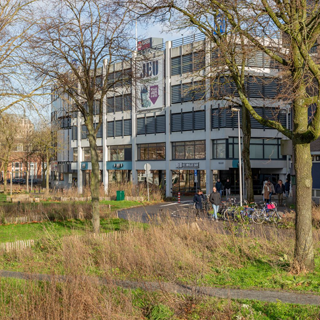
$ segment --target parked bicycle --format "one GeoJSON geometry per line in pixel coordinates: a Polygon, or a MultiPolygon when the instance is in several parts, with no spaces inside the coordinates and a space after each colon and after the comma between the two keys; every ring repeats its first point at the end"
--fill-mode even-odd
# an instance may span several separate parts
{"type": "Polygon", "coordinates": [[[269,204],[265,203],[264,202],[260,209],[257,209],[252,215],[252,221],[257,224],[261,224],[265,222],[267,222],[277,224],[281,218],[279,214],[277,209],[277,205],[274,201],[269,204]]]}

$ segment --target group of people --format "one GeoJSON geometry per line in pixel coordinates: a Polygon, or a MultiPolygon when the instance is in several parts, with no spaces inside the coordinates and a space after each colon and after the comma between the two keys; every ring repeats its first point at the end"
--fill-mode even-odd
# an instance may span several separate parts
{"type": "Polygon", "coordinates": [[[287,199],[289,197],[290,189],[290,183],[288,179],[287,178],[285,184],[283,184],[282,180],[278,180],[278,182],[274,188],[274,184],[269,179],[264,182],[264,183],[262,191],[263,198],[266,203],[270,203],[271,202],[271,198],[273,194],[277,194],[278,196],[278,204],[279,206],[283,205],[283,195],[284,197],[284,194],[287,199]]]}
{"type": "MultiPolygon", "coordinates": [[[[221,203],[221,195],[220,191],[218,191],[216,187],[213,187],[213,192],[210,194],[209,201],[212,205],[213,209],[213,221],[217,221],[218,219],[217,214],[219,210],[219,207],[221,203]]],[[[196,212],[196,216],[199,217],[200,213],[203,209],[203,203],[206,199],[203,193],[199,188],[193,199],[194,205],[195,203],[196,212]]]]}
{"type": "MultiPolygon", "coordinates": [[[[278,182],[274,188],[274,184],[268,179],[264,182],[262,191],[263,199],[266,203],[271,203],[271,198],[273,194],[278,194],[278,204],[279,206],[283,205],[283,200],[284,194],[287,199],[290,193],[290,182],[287,178],[285,184],[283,184],[282,180],[278,180],[278,182]]],[[[209,202],[211,203],[213,210],[213,215],[212,217],[214,221],[218,221],[217,214],[221,203],[221,199],[223,192],[223,186],[219,178],[212,192],[209,197],[209,202]]],[[[197,218],[200,214],[203,209],[203,203],[206,199],[202,191],[199,189],[195,195],[193,199],[195,205],[197,218]]],[[[231,184],[228,178],[224,186],[224,189],[226,193],[226,198],[231,192],[231,184]]]]}

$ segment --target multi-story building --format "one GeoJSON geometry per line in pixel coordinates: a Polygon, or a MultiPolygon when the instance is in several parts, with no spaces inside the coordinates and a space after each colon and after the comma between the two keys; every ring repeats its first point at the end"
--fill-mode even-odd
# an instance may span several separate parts
{"type": "MultiPolygon", "coordinates": [[[[30,139],[34,130],[34,125],[31,120],[26,117],[22,115],[14,114],[6,114],[6,116],[10,118],[15,124],[11,126],[12,133],[8,132],[8,142],[2,135],[0,143],[4,146],[3,150],[8,150],[5,146],[6,143],[13,143],[9,153],[9,161],[8,165],[7,172],[1,171],[0,174],[0,180],[5,179],[9,179],[12,172],[12,178],[22,178],[26,179],[27,175],[27,171],[29,171],[30,179],[42,179],[42,163],[40,158],[35,154],[30,154],[30,146],[32,142],[30,139]]],[[[3,159],[7,154],[2,154],[3,159]]],[[[0,160],[0,166],[1,164],[1,158],[0,160]]]]}
{"type": "MultiPolygon", "coordinates": [[[[219,177],[223,182],[229,177],[235,192],[239,187],[237,115],[232,114],[230,107],[234,105],[224,98],[227,93],[236,95],[233,87],[222,78],[214,86],[206,75],[210,64],[216,57],[216,50],[210,50],[211,44],[199,35],[159,44],[159,39],[148,38],[139,48],[149,48],[148,59],[138,53],[133,59],[137,60],[135,74],[139,74],[139,79],[128,82],[115,94],[107,97],[103,106],[103,123],[97,137],[98,149],[100,160],[101,179],[105,185],[115,182],[131,181],[135,183],[144,182],[146,178],[144,166],[148,162],[151,166],[151,173],[147,180],[166,189],[166,195],[193,192],[197,186],[210,193],[215,180],[219,177]]],[[[55,177],[61,187],[71,186],[72,182],[83,185],[89,184],[91,167],[89,145],[85,127],[79,113],[66,113],[61,99],[54,99],[52,106],[52,119],[60,121],[59,135],[63,138],[64,148],[58,153],[55,177]]],[[[262,52],[258,52],[255,57],[248,60],[247,67],[248,72],[247,89],[251,102],[259,114],[273,119],[277,118],[284,126],[291,126],[290,107],[278,99],[279,88],[277,76],[278,70],[262,52]]],[[[265,127],[252,118],[251,161],[255,192],[261,192],[263,182],[266,177],[285,179],[290,170],[290,157],[281,155],[281,140],[287,139],[276,130],[265,127]]],[[[113,72],[109,78],[118,77],[120,73],[130,72],[130,67],[123,67],[123,63],[113,64],[113,72]]]]}

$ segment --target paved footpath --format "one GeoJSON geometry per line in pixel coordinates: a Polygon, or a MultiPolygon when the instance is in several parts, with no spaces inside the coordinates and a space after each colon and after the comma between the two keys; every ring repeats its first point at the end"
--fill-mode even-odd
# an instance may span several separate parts
{"type": "MultiPolygon", "coordinates": [[[[203,287],[198,287],[179,284],[160,282],[144,282],[120,280],[110,280],[102,278],[88,277],[83,277],[83,280],[87,280],[104,285],[114,285],[128,289],[135,289],[139,288],[150,291],[162,291],[179,294],[190,295],[202,295],[220,298],[240,299],[257,300],[268,302],[278,302],[307,305],[320,305],[320,295],[297,293],[281,291],[269,291],[247,290],[225,288],[203,287]]],[[[45,281],[68,282],[76,279],[71,276],[48,275],[40,274],[30,274],[26,273],[0,270],[0,278],[10,278],[30,280],[45,281]]]]}

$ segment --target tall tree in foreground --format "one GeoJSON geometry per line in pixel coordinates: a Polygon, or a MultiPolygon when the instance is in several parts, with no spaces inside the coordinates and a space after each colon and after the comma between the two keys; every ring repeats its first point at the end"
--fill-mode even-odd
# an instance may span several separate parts
{"type": "Polygon", "coordinates": [[[121,72],[117,74],[118,79],[110,81],[112,70],[111,66],[116,62],[123,62],[127,60],[129,52],[129,30],[130,23],[127,10],[120,7],[118,3],[113,1],[99,0],[51,0],[46,2],[45,8],[42,12],[36,35],[32,40],[35,59],[31,63],[39,76],[52,80],[52,85],[61,98],[71,103],[74,108],[80,112],[86,127],[90,148],[92,168],[91,173],[92,216],[94,232],[99,232],[100,225],[99,198],[100,174],[97,147],[97,134],[102,124],[103,102],[108,93],[113,93],[115,83],[123,80],[124,76],[121,72]],[[98,122],[94,121],[95,115],[98,115],[98,122]]]}
{"type": "Polygon", "coordinates": [[[226,0],[212,0],[208,1],[196,0],[187,2],[179,0],[146,1],[135,1],[145,13],[161,14],[177,12],[182,18],[189,19],[188,27],[193,27],[197,29],[219,46],[219,42],[222,36],[217,26],[221,17],[227,22],[227,34],[236,34],[249,46],[253,46],[266,54],[272,62],[281,65],[282,88],[285,100],[292,105],[293,113],[293,129],[289,130],[278,121],[265,118],[257,113],[247,97],[239,77],[238,66],[234,61],[226,60],[226,64],[233,79],[242,104],[259,123],[277,130],[292,140],[294,151],[294,164],[296,176],[296,221],[295,225],[296,233],[293,267],[294,271],[313,270],[314,266],[314,255],[312,231],[312,177],[311,173],[312,163],[310,151],[310,143],[319,137],[320,129],[320,67],[317,54],[312,50],[320,35],[320,4],[316,2],[310,2],[297,0],[283,1],[260,0],[255,2],[243,0],[230,1],[226,0]],[[314,109],[314,116],[310,119],[308,110],[311,104],[314,109]]]}

